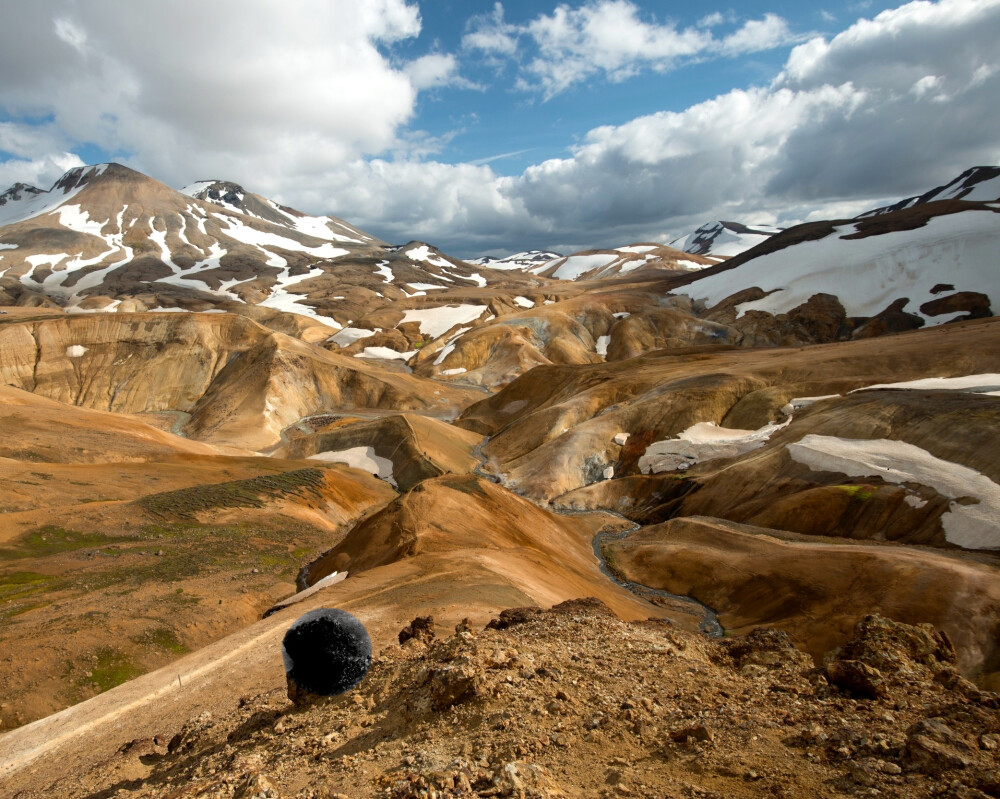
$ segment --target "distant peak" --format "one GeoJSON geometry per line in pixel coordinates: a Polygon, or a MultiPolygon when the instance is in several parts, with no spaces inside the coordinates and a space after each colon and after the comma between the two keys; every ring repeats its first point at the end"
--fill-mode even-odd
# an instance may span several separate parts
{"type": "Polygon", "coordinates": [[[199,181],[181,189],[181,192],[197,199],[232,208],[238,210],[244,210],[245,200],[248,193],[242,186],[234,182],[216,179],[199,181]]]}
{"type": "Polygon", "coordinates": [[[24,198],[25,195],[38,195],[45,192],[32,185],[20,182],[16,182],[0,195],[0,206],[4,205],[9,202],[17,202],[24,198]]]}

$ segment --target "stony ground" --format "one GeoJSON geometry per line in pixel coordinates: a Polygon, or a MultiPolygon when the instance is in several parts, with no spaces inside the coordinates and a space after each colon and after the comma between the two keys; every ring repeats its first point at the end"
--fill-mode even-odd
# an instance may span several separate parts
{"type": "Polygon", "coordinates": [[[16,799],[43,797],[238,797],[259,799],[337,797],[707,797],[944,796],[964,799],[1000,796],[1000,697],[979,690],[953,670],[954,652],[946,638],[927,627],[912,627],[869,616],[858,625],[854,638],[818,669],[779,632],[758,630],[745,637],[715,640],[682,631],[662,621],[623,623],[596,600],[576,600],[548,610],[508,610],[481,632],[460,624],[456,632],[417,629],[415,637],[380,652],[362,684],[350,693],[303,707],[291,704],[282,691],[244,698],[236,712],[215,716],[209,709],[183,726],[147,740],[125,741],[113,758],[58,784],[16,794],[16,799]]]}

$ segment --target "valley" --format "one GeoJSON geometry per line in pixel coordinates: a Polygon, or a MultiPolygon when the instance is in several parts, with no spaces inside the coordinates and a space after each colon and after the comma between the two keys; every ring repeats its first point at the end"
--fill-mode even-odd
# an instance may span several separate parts
{"type": "MultiPolygon", "coordinates": [[[[844,759],[806,734],[794,746],[811,753],[798,776],[770,774],[765,764],[783,745],[776,728],[828,723],[817,708],[832,705],[899,740],[930,703],[969,703],[962,735],[993,735],[1000,679],[1000,248],[1000,179],[996,167],[975,167],[946,186],[854,218],[777,228],[719,221],[668,244],[645,241],[567,254],[536,251],[466,263],[420,241],[391,245],[335,217],[311,217],[225,181],[205,181],[178,191],[118,164],[73,169],[49,191],[14,187],[0,198],[0,780],[13,796],[144,796],[265,796],[255,774],[284,775],[283,797],[309,795],[310,764],[275,765],[293,749],[278,730],[302,728],[314,761],[334,760],[351,796],[417,796],[457,756],[481,795],[508,795],[504,765],[537,756],[535,796],[564,796],[598,778],[578,749],[627,741],[628,766],[644,757],[666,757],[671,781],[698,780],[688,754],[712,748],[716,789],[732,796],[764,796],[744,771],[804,792],[843,777],[844,759]],[[377,656],[372,678],[356,694],[300,713],[285,709],[279,638],[298,614],[323,606],[346,608],[367,624],[377,656]],[[908,683],[886,666],[881,719],[829,673],[830,652],[846,644],[870,615],[944,636],[950,652],[896,665],[922,675],[908,683]],[[711,698],[713,733],[679,734],[702,718],[677,695],[644,705],[599,653],[609,647],[620,666],[654,678],[658,651],[687,691],[711,698]],[[431,669],[478,668],[475,695],[422,706],[421,662],[431,669]],[[743,732],[721,720],[726,703],[753,696],[767,733],[743,766],[730,756],[743,732]],[[568,616],[532,610],[507,643],[483,625],[513,608],[560,606],[568,616]],[[439,639],[395,647],[399,630],[417,616],[431,616],[439,639]],[[545,736],[513,740],[519,721],[503,712],[504,699],[539,718],[545,736]],[[615,694],[608,727],[593,725],[583,687],[615,694]],[[773,658],[744,659],[738,648],[763,636],[782,641],[773,658]],[[531,697],[539,682],[572,670],[570,657],[595,669],[545,688],[545,706],[531,697]],[[785,718],[774,697],[784,692],[802,700],[785,718]],[[452,752],[440,727],[447,711],[457,724],[452,752]]],[[[890,767],[871,778],[891,795],[921,796],[940,775],[908,761],[909,744],[897,742],[869,755],[915,772],[897,785],[890,767]]],[[[978,742],[967,768],[985,775],[993,750],[978,742]]]]}

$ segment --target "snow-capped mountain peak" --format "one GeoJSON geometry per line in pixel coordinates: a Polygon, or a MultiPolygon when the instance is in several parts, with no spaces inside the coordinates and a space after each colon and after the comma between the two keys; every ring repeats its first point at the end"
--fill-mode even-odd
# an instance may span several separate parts
{"type": "Polygon", "coordinates": [[[861,218],[888,213],[935,201],[954,200],[962,200],[972,202],[993,202],[1000,201],[1000,166],[977,166],[966,170],[949,183],[931,190],[923,194],[907,198],[891,205],[871,210],[859,216],[861,218]]]}
{"type": "Polygon", "coordinates": [[[706,256],[733,256],[747,250],[779,232],[781,228],[759,225],[748,226],[742,223],[729,221],[712,221],[702,225],[693,232],[670,242],[670,246],[688,253],[706,256]]]}
{"type": "Polygon", "coordinates": [[[466,263],[500,270],[529,269],[559,258],[564,257],[558,252],[531,250],[517,253],[499,258],[488,256],[467,260],[466,263]]]}

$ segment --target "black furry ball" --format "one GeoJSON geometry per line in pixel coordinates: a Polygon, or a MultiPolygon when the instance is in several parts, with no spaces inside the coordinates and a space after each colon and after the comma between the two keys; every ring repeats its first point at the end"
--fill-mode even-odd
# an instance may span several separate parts
{"type": "Polygon", "coordinates": [[[308,694],[323,696],[339,694],[354,688],[362,681],[371,663],[372,651],[370,638],[362,622],[349,613],[338,609],[320,608],[306,613],[294,622],[284,636],[282,650],[290,696],[308,694]]]}

